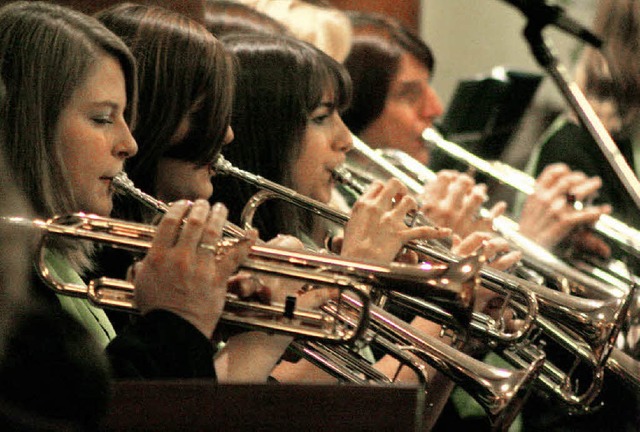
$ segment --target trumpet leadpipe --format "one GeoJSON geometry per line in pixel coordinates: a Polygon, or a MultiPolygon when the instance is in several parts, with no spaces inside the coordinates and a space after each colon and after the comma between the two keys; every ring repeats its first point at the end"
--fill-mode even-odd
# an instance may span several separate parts
{"type": "MultiPolygon", "coordinates": [[[[162,214],[166,213],[169,208],[168,204],[158,199],[136,187],[133,182],[128,177],[124,171],[120,171],[112,180],[112,186],[116,193],[129,196],[141,203],[152,210],[162,214]]],[[[223,229],[225,234],[231,237],[238,238],[244,238],[244,230],[227,221],[225,224],[223,229]]]]}
{"type": "MultiPolygon", "coordinates": [[[[335,288],[342,292],[353,289],[352,295],[360,298],[363,304],[356,312],[355,327],[336,321],[332,315],[318,310],[298,307],[296,296],[290,296],[282,303],[265,304],[260,302],[241,299],[228,292],[221,319],[234,324],[267,331],[320,339],[326,342],[350,342],[358,339],[368,324],[369,297],[361,281],[351,282],[348,278],[310,272],[305,273],[284,264],[263,262],[249,259],[242,263],[241,268],[257,273],[298,280],[312,285],[335,288]]],[[[43,233],[38,255],[37,268],[43,280],[55,291],[61,294],[84,298],[101,307],[137,312],[135,297],[135,286],[127,281],[104,277],[93,280],[87,285],[66,282],[49,270],[47,259],[47,243],[51,237],[60,236],[71,239],[95,242],[139,253],[146,253],[150,247],[156,231],[153,226],[81,213],[63,216],[46,221],[14,217],[2,217],[0,221],[25,227],[32,227],[43,233]]],[[[204,245],[214,247],[218,245],[204,245]]]]}

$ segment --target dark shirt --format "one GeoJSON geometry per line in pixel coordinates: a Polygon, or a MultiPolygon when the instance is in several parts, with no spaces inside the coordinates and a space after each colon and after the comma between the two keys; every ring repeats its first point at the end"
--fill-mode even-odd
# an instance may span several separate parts
{"type": "MultiPolygon", "coordinates": [[[[608,203],[613,207],[613,216],[633,227],[640,227],[640,212],[620,181],[597,144],[588,132],[582,127],[565,119],[561,118],[554,123],[545,136],[538,153],[532,160],[530,171],[536,177],[547,165],[558,162],[564,162],[573,170],[583,171],[587,176],[599,176],[602,180],[602,187],[594,200],[595,204],[608,203]]],[[[601,406],[588,415],[569,415],[565,407],[555,401],[534,395],[525,406],[523,412],[524,428],[525,432],[536,431],[640,431],[640,396],[634,391],[624,386],[616,376],[606,373],[603,388],[596,403],[601,406]]],[[[634,169],[632,142],[627,139],[617,139],[616,144],[630,167],[634,169]]]]}
{"type": "MultiPolygon", "coordinates": [[[[594,200],[595,204],[607,203],[613,206],[613,216],[636,228],[640,227],[640,212],[620,181],[597,144],[584,128],[567,120],[559,119],[554,124],[542,143],[538,155],[533,160],[532,174],[537,177],[547,165],[558,162],[562,162],[566,164],[573,170],[583,171],[587,176],[599,176],[602,180],[602,186],[594,200]]],[[[622,155],[631,168],[634,169],[633,151],[631,141],[627,139],[617,139],[616,143],[622,155]]]]}
{"type": "Polygon", "coordinates": [[[0,427],[5,426],[11,430],[96,430],[98,422],[105,412],[110,392],[111,379],[216,378],[213,363],[214,348],[211,341],[185,320],[167,311],[154,311],[140,317],[121,331],[107,347],[105,356],[87,330],[64,310],[53,291],[34,273],[32,277],[32,293],[31,309],[21,315],[9,339],[0,368],[0,427]]]}

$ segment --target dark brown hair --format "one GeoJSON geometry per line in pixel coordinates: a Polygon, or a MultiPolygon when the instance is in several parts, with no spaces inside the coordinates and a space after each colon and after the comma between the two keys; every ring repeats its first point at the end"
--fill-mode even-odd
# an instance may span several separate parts
{"type": "Polygon", "coordinates": [[[395,19],[375,13],[349,11],[348,15],[351,20],[353,28],[353,37],[351,50],[344,63],[348,70],[353,81],[353,100],[349,109],[344,113],[343,118],[346,124],[353,133],[357,135],[373,121],[380,116],[384,108],[390,85],[398,71],[402,54],[410,54],[432,74],[435,66],[435,60],[429,46],[416,35],[395,19]]]}
{"type": "Polygon", "coordinates": [[[215,159],[221,148],[230,122],[234,89],[234,59],[218,40],[202,25],[187,17],[160,7],[134,4],[122,4],[101,12],[97,16],[105,25],[124,40],[131,50],[138,63],[139,120],[132,132],[139,148],[137,155],[127,161],[126,170],[136,185],[148,193],[155,194],[155,186],[158,164],[161,158],[170,157],[205,166],[215,159]],[[175,135],[184,119],[189,119],[190,127],[186,135],[175,143],[175,135]]]}
{"type": "MultiPolygon", "coordinates": [[[[265,36],[244,34],[223,38],[225,45],[237,56],[240,66],[232,123],[235,135],[234,142],[223,149],[223,155],[231,162],[238,167],[288,187],[292,187],[291,175],[293,163],[300,154],[302,140],[311,114],[321,103],[327,91],[333,94],[333,107],[340,111],[349,105],[351,93],[351,81],[345,68],[329,56],[308,43],[285,36],[265,36]]],[[[267,205],[257,226],[263,238],[268,239],[280,233],[297,234],[302,220],[290,206],[284,211],[280,202],[267,205]]],[[[214,199],[223,201],[229,207],[231,220],[238,220],[241,208],[256,190],[240,181],[216,176],[214,199]]]]}

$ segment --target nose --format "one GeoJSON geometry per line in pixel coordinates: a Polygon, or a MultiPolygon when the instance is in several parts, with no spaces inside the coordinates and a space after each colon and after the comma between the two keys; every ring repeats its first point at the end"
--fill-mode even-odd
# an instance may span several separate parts
{"type": "Polygon", "coordinates": [[[114,146],[114,151],[115,155],[119,158],[126,159],[131,157],[135,155],[138,151],[138,146],[135,139],[132,134],[126,122],[122,121],[122,125],[121,127],[114,146]]]}
{"type": "Polygon", "coordinates": [[[353,148],[353,140],[351,132],[343,121],[339,114],[335,113],[337,117],[336,128],[336,133],[333,142],[333,147],[335,151],[342,152],[346,153],[353,148]]]}
{"type": "Polygon", "coordinates": [[[441,116],[444,112],[443,105],[439,97],[435,91],[431,86],[427,86],[425,90],[425,94],[421,105],[419,115],[424,119],[428,121],[432,121],[436,118],[441,116]]]}

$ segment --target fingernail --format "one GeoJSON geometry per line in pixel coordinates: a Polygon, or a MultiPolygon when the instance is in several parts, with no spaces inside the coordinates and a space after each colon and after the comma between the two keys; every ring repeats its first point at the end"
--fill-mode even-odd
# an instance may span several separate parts
{"type": "Polygon", "coordinates": [[[225,204],[219,203],[221,202],[216,202],[212,207],[212,211],[218,213],[219,213],[225,210],[226,209],[224,205],[225,204]]]}

